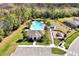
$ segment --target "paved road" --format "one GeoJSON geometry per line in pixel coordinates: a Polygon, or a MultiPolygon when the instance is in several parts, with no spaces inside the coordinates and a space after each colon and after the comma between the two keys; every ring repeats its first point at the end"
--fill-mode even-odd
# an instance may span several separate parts
{"type": "Polygon", "coordinates": [[[79,56],[79,37],[77,37],[71,44],[67,52],[67,55],[70,56],[79,56]]]}
{"type": "Polygon", "coordinates": [[[10,55],[13,56],[57,56],[59,55],[53,54],[51,52],[51,47],[17,47],[16,51],[12,54],[10,55]]]}

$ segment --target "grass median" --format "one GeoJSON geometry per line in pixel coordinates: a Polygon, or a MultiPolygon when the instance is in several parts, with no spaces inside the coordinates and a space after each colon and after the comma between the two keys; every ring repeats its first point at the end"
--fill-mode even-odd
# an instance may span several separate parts
{"type": "Polygon", "coordinates": [[[52,48],[52,53],[62,55],[64,55],[66,52],[58,48],[52,48]]]}

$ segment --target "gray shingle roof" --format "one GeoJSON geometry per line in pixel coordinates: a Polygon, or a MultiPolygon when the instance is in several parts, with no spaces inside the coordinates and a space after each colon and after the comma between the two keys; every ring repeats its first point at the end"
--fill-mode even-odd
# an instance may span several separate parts
{"type": "Polygon", "coordinates": [[[42,31],[38,30],[29,30],[27,33],[28,37],[33,39],[36,38],[36,40],[37,40],[43,36],[43,35],[42,31]]]}
{"type": "Polygon", "coordinates": [[[78,22],[74,20],[69,20],[64,22],[65,24],[70,26],[71,27],[75,27],[79,26],[79,22],[78,22]]]}

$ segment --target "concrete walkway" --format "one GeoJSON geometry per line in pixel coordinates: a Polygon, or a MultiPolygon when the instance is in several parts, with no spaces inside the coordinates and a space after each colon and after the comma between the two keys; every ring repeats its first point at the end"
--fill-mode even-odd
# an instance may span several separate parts
{"type": "Polygon", "coordinates": [[[54,46],[54,39],[53,34],[51,28],[50,30],[51,38],[52,44],[50,44],[54,46]]]}
{"type": "Polygon", "coordinates": [[[39,45],[18,45],[18,47],[53,47],[51,46],[47,45],[49,46],[39,45]]]}
{"type": "Polygon", "coordinates": [[[62,50],[67,51],[67,50],[58,46],[52,45],[44,46],[46,45],[18,45],[18,47],[51,47],[52,49],[52,47],[61,49],[62,50]]]}
{"type": "Polygon", "coordinates": [[[36,41],[34,41],[33,44],[34,47],[36,45],[36,41]]]}

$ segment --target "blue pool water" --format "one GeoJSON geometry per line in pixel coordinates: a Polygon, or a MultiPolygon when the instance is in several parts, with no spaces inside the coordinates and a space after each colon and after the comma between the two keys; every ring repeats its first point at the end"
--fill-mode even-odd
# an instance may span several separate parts
{"type": "Polygon", "coordinates": [[[30,29],[33,30],[44,30],[44,28],[43,24],[39,21],[33,21],[31,26],[30,29]]]}

